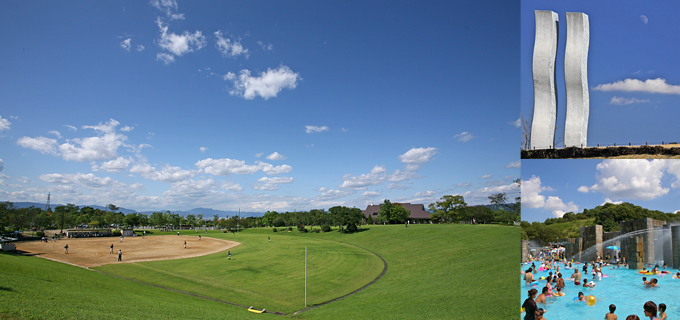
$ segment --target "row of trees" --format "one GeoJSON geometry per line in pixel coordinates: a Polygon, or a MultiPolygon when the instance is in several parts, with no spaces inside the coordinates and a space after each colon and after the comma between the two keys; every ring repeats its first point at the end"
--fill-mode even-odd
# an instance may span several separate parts
{"type": "Polygon", "coordinates": [[[625,202],[620,204],[607,203],[592,209],[585,209],[580,213],[569,212],[558,218],[547,218],[544,223],[538,222],[529,223],[525,221],[521,222],[522,239],[538,239],[545,243],[547,242],[554,241],[559,238],[578,237],[579,227],[583,225],[603,225],[603,232],[620,231],[620,222],[640,219],[649,217],[657,220],[668,221],[680,221],[680,213],[666,213],[656,210],[651,210],[625,202]],[[592,222],[588,221],[590,218],[592,222]]]}
{"type": "MultiPolygon", "coordinates": [[[[149,215],[138,213],[123,214],[118,207],[112,204],[107,205],[107,210],[96,209],[88,206],[81,208],[73,204],[56,207],[47,211],[35,207],[23,208],[16,208],[12,202],[0,203],[0,232],[7,228],[15,230],[54,228],[62,229],[83,226],[94,228],[103,227],[131,227],[142,226],[165,227],[171,224],[175,229],[181,226],[198,227],[217,227],[229,229],[257,227],[320,226],[337,226],[349,231],[356,231],[358,226],[365,223],[373,224],[373,216],[365,217],[361,209],[342,206],[335,206],[328,209],[315,209],[308,211],[285,212],[267,211],[263,217],[249,217],[245,218],[236,216],[220,219],[216,214],[210,219],[204,219],[202,214],[182,216],[169,211],[153,213],[149,215]]],[[[431,213],[430,219],[435,223],[453,223],[476,220],[481,223],[510,222],[519,220],[520,210],[519,196],[514,205],[507,204],[507,197],[503,192],[489,196],[490,203],[496,206],[496,211],[484,206],[467,206],[463,196],[447,195],[428,206],[431,213]]],[[[381,205],[375,223],[403,223],[409,218],[410,212],[402,206],[387,199],[381,205]]]]}

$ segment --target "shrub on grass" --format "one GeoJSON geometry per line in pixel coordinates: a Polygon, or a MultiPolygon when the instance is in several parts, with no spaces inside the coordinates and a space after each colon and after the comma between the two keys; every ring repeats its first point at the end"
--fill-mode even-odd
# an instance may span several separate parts
{"type": "Polygon", "coordinates": [[[288,229],[288,231],[292,231],[292,227],[289,226],[288,229]]]}
{"type": "Polygon", "coordinates": [[[323,226],[322,224],[322,229],[320,229],[324,232],[330,232],[331,230],[331,229],[330,225],[326,224],[324,224],[323,226]]]}
{"type": "Polygon", "coordinates": [[[277,228],[273,228],[273,232],[278,232],[277,228]]]}
{"type": "Polygon", "coordinates": [[[347,232],[350,233],[357,232],[358,230],[357,226],[354,224],[350,224],[347,229],[347,232]]]}
{"type": "Polygon", "coordinates": [[[112,233],[113,236],[121,236],[121,231],[119,230],[114,230],[112,233]]]}
{"type": "Polygon", "coordinates": [[[313,232],[318,233],[322,230],[319,229],[314,229],[313,232]]]}

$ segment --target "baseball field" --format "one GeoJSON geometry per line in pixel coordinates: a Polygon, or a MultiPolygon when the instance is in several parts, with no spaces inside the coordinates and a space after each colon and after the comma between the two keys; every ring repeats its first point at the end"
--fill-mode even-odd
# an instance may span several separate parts
{"type": "Polygon", "coordinates": [[[5,253],[0,255],[0,319],[90,318],[137,319],[230,319],[286,317],[298,319],[404,319],[408,318],[469,319],[477,318],[502,319],[516,316],[516,296],[519,291],[513,272],[519,262],[519,228],[488,225],[393,225],[389,226],[370,226],[354,234],[328,233],[272,232],[271,228],[251,229],[234,234],[215,231],[182,231],[181,235],[155,232],[153,236],[125,238],[123,242],[116,238],[62,239],[55,243],[17,243],[18,249],[28,254],[22,255],[5,253]],[[263,314],[248,313],[248,306],[268,310],[263,314]],[[305,306],[305,247],[307,251],[306,301],[308,310],[305,306]],[[123,262],[116,261],[118,248],[123,252],[123,262]],[[67,241],[70,254],[63,253],[67,241]],[[110,244],[114,244],[114,254],[110,253],[110,244]]]}

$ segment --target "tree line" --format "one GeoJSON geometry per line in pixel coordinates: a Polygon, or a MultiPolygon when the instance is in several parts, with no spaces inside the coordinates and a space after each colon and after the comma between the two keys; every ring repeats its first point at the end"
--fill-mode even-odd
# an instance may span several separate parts
{"type": "MultiPolygon", "coordinates": [[[[603,204],[592,209],[584,209],[581,213],[567,212],[562,217],[550,218],[546,219],[543,223],[539,222],[530,223],[525,221],[521,222],[521,234],[522,239],[538,239],[545,243],[558,239],[577,237],[579,236],[578,230],[575,226],[571,228],[565,225],[567,223],[593,219],[593,223],[586,223],[592,225],[603,225],[603,232],[620,231],[620,222],[648,218],[664,221],[680,221],[680,213],[667,213],[657,210],[650,210],[627,202],[618,204],[610,203],[603,204]]],[[[582,225],[578,223],[572,223],[575,225],[582,225]]]]}
{"type": "MultiPolygon", "coordinates": [[[[27,208],[18,208],[11,202],[0,203],[0,232],[30,230],[58,229],[62,230],[77,227],[100,228],[131,228],[145,226],[158,228],[203,227],[213,227],[231,230],[239,228],[264,227],[317,227],[321,228],[334,226],[345,232],[355,232],[361,224],[383,223],[388,224],[405,223],[411,212],[402,206],[387,199],[381,204],[377,218],[365,216],[361,209],[353,207],[335,206],[328,209],[314,209],[307,211],[282,212],[268,211],[261,217],[244,217],[236,216],[221,218],[216,214],[209,220],[201,214],[184,216],[168,211],[153,212],[149,215],[138,213],[123,214],[115,204],[108,204],[105,211],[87,206],[81,208],[73,204],[69,204],[46,210],[32,206],[27,208]]],[[[519,196],[514,204],[507,204],[507,197],[503,192],[488,197],[491,203],[498,207],[496,211],[484,206],[467,206],[463,196],[447,195],[428,206],[431,213],[430,220],[434,223],[456,223],[474,220],[479,223],[509,223],[520,220],[520,211],[519,196]]]]}

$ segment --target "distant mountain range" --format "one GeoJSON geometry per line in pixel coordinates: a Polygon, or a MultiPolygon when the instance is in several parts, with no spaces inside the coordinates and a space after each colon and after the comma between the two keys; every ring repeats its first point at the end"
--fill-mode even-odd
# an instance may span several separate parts
{"type": "MultiPolygon", "coordinates": [[[[202,214],[204,218],[213,218],[216,213],[221,218],[229,217],[239,215],[239,211],[228,211],[205,208],[195,208],[187,211],[171,211],[172,213],[181,215],[182,216],[186,216],[192,214],[196,216],[202,214]]],[[[44,203],[24,202],[13,202],[14,206],[18,208],[27,208],[31,206],[44,209],[45,205],[44,203]]],[[[150,215],[154,212],[158,212],[159,211],[164,212],[167,210],[141,211],[119,207],[118,211],[125,214],[134,213],[138,213],[150,215]]],[[[244,212],[240,212],[240,216],[245,217],[260,217],[265,214],[262,212],[244,212]]],[[[93,207],[91,208],[107,211],[107,207],[96,205],[78,205],[79,208],[88,207],[93,207]]],[[[63,206],[63,204],[52,204],[49,206],[53,209],[59,206],[63,206]]]]}

